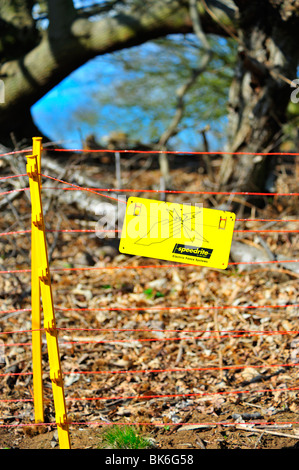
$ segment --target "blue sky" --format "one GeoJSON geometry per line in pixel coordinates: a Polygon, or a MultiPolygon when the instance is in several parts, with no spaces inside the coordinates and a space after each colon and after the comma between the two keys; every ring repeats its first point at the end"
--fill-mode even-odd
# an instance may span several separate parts
{"type": "MultiPolygon", "coordinates": [[[[59,142],[66,148],[81,148],[83,140],[89,134],[94,133],[98,141],[113,131],[125,131],[135,140],[147,143],[160,136],[172,117],[175,109],[170,107],[168,102],[164,107],[163,98],[157,100],[157,93],[160,94],[159,81],[157,83],[157,76],[152,77],[141,92],[151,96],[144,109],[138,102],[138,92],[136,102],[134,95],[128,108],[125,98],[120,99],[115,96],[114,89],[125,78],[134,84],[134,76],[146,74],[146,70],[152,70],[157,62],[157,57],[160,57],[160,62],[167,67],[172,65],[172,70],[176,70],[176,58],[173,53],[172,64],[164,51],[164,56],[157,54],[157,45],[150,42],[135,48],[136,54],[142,61],[145,72],[138,69],[138,58],[134,70],[130,70],[130,60],[134,60],[134,51],[120,58],[117,53],[96,57],[72,73],[31,108],[34,121],[42,132],[53,141],[59,142]],[[161,117],[167,106],[170,112],[168,117],[161,117]],[[159,104],[151,107],[152,100],[159,104]],[[146,63],[147,54],[150,59],[146,63]]],[[[171,142],[175,150],[200,150],[199,146],[202,142],[198,129],[204,127],[207,123],[202,120],[202,109],[198,106],[193,119],[193,115],[184,121],[184,125],[188,125],[188,129],[184,129],[171,142]]],[[[226,134],[223,130],[226,124],[226,117],[219,120],[213,120],[213,108],[210,112],[212,119],[212,127],[221,135],[226,134]]],[[[210,133],[208,137],[212,149],[216,150],[219,144],[216,137],[210,133]]],[[[197,54],[191,47],[190,51],[189,64],[193,65],[197,54]]],[[[171,93],[175,95],[176,88],[180,82],[175,82],[171,93]]],[[[181,41],[181,36],[172,36],[177,40],[181,41]]],[[[158,80],[160,76],[158,67],[158,80]]],[[[167,98],[169,100],[169,91],[167,98]]]]}
{"type": "MultiPolygon", "coordinates": [[[[103,58],[96,58],[78,69],[70,75],[32,107],[32,112],[33,118],[40,129],[53,140],[63,141],[66,148],[79,148],[82,143],[82,138],[91,133],[95,133],[99,139],[122,126],[122,130],[126,130],[127,123],[134,115],[134,109],[130,109],[130,117],[128,111],[123,109],[112,103],[102,105],[96,102],[94,97],[100,89],[102,91],[111,84],[115,77],[119,75],[119,71],[117,66],[110,63],[103,58]],[[100,115],[104,118],[99,122],[96,115],[100,108],[100,115]],[[84,113],[90,115],[89,119],[84,119],[84,113]],[[78,120],[79,115],[82,115],[82,119],[78,120]],[[94,119],[91,118],[94,113],[95,115],[94,119]]],[[[146,122],[146,115],[136,117],[142,119],[146,122]]]]}
{"type": "Polygon", "coordinates": [[[90,73],[94,73],[93,63],[89,63],[74,72],[48,93],[32,107],[31,111],[34,120],[42,132],[54,141],[61,141],[66,148],[81,147],[81,136],[92,131],[89,127],[85,128],[74,119],[73,115],[78,108],[78,106],[84,110],[88,105],[88,98],[90,93],[95,85],[95,80],[86,81],[86,77],[90,77],[90,73]]]}
{"type": "MultiPolygon", "coordinates": [[[[131,136],[135,125],[143,135],[137,134],[133,137],[146,143],[151,140],[149,133],[150,124],[154,123],[155,109],[144,114],[137,104],[129,109],[113,103],[103,104],[95,99],[100,90],[102,94],[119,74],[118,66],[102,57],[93,60],[78,69],[65,79],[34,105],[31,110],[35,122],[41,131],[53,141],[59,141],[66,148],[81,148],[83,139],[89,134],[94,133],[98,140],[116,130],[128,131],[131,136]],[[141,121],[143,126],[140,130],[141,121]]],[[[180,139],[175,142],[176,150],[194,150],[194,146],[198,145],[198,137],[190,129],[180,132],[180,139]]],[[[156,122],[156,127],[163,131],[162,123],[156,122]]],[[[220,133],[223,122],[218,123],[220,133]]],[[[217,146],[217,142],[211,142],[213,147],[217,146]]],[[[192,122],[189,127],[192,129],[192,122]]]]}

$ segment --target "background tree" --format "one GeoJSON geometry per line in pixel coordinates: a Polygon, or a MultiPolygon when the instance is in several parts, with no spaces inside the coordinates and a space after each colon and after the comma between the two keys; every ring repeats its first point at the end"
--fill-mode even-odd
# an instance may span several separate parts
{"type": "MultiPolygon", "coordinates": [[[[198,41],[192,35],[188,34],[154,40],[141,47],[136,47],[117,52],[106,56],[102,67],[104,71],[94,72],[92,80],[97,84],[105,77],[105,87],[85,85],[83,77],[78,80],[86,99],[73,108],[73,125],[75,121],[85,129],[89,126],[96,134],[96,127],[103,122],[104,134],[115,125],[115,116],[113,112],[107,113],[105,108],[112,105],[114,110],[119,112],[116,118],[121,126],[125,116],[125,130],[132,139],[141,141],[145,138],[145,143],[157,143],[164,131],[168,128],[177,107],[176,90],[189,80],[192,68],[197,64],[201,51],[198,41]]],[[[197,150],[202,144],[201,130],[210,125],[209,149],[215,149],[215,145],[220,145],[223,149],[227,139],[223,131],[226,121],[228,92],[233,76],[236,59],[236,51],[235,40],[223,39],[219,42],[219,38],[212,36],[210,39],[213,55],[206,72],[199,76],[186,95],[183,118],[178,125],[177,131],[168,142],[174,150],[188,140],[188,147],[192,150],[197,150]]]]}
{"type": "MultiPolygon", "coordinates": [[[[286,112],[290,97],[290,81],[295,78],[298,64],[297,30],[299,22],[299,0],[202,0],[197,2],[184,0],[143,0],[115,0],[99,1],[89,7],[86,2],[81,2],[81,7],[71,0],[33,1],[3,0],[0,5],[1,49],[0,76],[5,86],[5,103],[0,105],[0,142],[11,146],[11,132],[19,142],[36,132],[30,113],[31,106],[70,73],[93,57],[132,47],[154,39],[167,37],[173,34],[195,33],[201,41],[202,52],[201,61],[208,52],[213,53],[209,35],[231,38],[238,48],[235,69],[228,102],[229,112],[228,147],[229,151],[275,151],[279,144],[286,119],[286,112]]],[[[232,157],[225,159],[221,171],[221,181],[249,189],[265,186],[269,159],[254,160],[249,156],[238,160],[238,166],[232,164],[232,157]]],[[[200,59],[193,69],[194,75],[189,77],[190,86],[200,88],[200,82],[193,79],[200,68],[200,59]]],[[[183,103],[178,93],[177,112],[183,103]]]]}

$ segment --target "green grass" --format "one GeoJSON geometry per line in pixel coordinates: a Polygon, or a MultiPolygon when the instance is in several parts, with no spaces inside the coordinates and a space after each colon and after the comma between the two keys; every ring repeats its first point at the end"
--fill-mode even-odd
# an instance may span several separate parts
{"type": "Polygon", "coordinates": [[[110,448],[117,449],[144,449],[148,448],[153,447],[152,442],[148,439],[141,436],[138,432],[137,428],[133,426],[114,426],[110,429],[107,429],[104,433],[104,445],[110,448]]]}
{"type": "Polygon", "coordinates": [[[164,297],[165,295],[159,291],[155,292],[154,289],[150,288],[148,288],[143,291],[149,299],[154,298],[164,297]]]}

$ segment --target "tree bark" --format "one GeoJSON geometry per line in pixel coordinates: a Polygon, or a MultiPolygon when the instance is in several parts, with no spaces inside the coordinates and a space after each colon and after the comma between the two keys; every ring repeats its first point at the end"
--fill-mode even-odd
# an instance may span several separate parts
{"type": "Polygon", "coordinates": [[[18,58],[32,49],[40,42],[40,35],[35,26],[35,24],[31,14],[32,6],[32,0],[17,1],[15,0],[1,0],[0,5],[0,65],[6,61],[18,58]]]}
{"type": "MultiPolygon", "coordinates": [[[[237,67],[230,91],[229,100],[229,151],[268,152],[274,152],[278,150],[279,142],[283,125],[286,121],[286,111],[290,99],[291,89],[288,79],[293,79],[296,75],[298,60],[297,32],[299,24],[298,10],[288,8],[292,2],[288,0],[282,1],[274,0],[252,1],[236,0],[239,10],[239,27],[238,31],[239,45],[239,53],[237,67]]],[[[267,177],[271,171],[271,167],[275,162],[273,157],[262,157],[254,158],[250,155],[237,157],[238,164],[232,164],[236,159],[227,156],[222,166],[220,178],[221,184],[225,185],[230,182],[233,188],[249,191],[262,190],[272,190],[271,182],[267,177]]]]}

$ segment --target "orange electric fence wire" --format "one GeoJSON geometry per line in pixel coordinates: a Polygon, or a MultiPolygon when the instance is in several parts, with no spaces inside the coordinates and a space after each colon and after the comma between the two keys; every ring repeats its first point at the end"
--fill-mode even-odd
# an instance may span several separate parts
{"type": "MultiPolygon", "coordinates": [[[[157,154],[184,155],[241,155],[264,156],[298,156],[299,154],[298,152],[234,152],[212,151],[180,151],[158,150],[141,150],[109,149],[70,149],[48,148],[46,152],[63,152],[100,153],[118,153],[131,154],[129,153],[138,154],[157,154]]],[[[19,150],[0,154],[0,157],[11,155],[15,155],[25,153],[32,153],[32,148],[27,149],[19,150]]]]}
{"type": "Polygon", "coordinates": [[[257,230],[245,229],[243,230],[234,230],[234,233],[298,233],[299,231],[299,230],[257,230]]]}
{"type": "MultiPolygon", "coordinates": [[[[298,308],[299,304],[286,304],[282,305],[235,305],[213,306],[164,306],[166,307],[158,306],[153,306],[131,307],[106,307],[84,308],[71,308],[55,306],[56,309],[66,311],[111,311],[136,311],[153,310],[157,311],[170,310],[177,310],[175,309],[184,310],[211,310],[234,309],[255,309],[288,308],[286,307],[298,308]]],[[[177,331],[182,331],[181,329],[177,331]]]]}
{"type": "MultiPolygon", "coordinates": [[[[65,229],[57,230],[53,229],[49,229],[44,231],[51,233],[97,233],[95,232],[104,233],[117,233],[122,231],[120,230],[114,230],[98,229],[100,230],[92,229],[65,229]]],[[[1,231],[0,236],[17,235],[25,234],[27,233],[31,233],[31,229],[27,230],[25,230],[6,232],[2,232],[1,231]]]]}
{"type": "MultiPolygon", "coordinates": [[[[73,341],[60,341],[59,345],[77,345],[86,344],[119,343],[149,342],[158,342],[185,341],[218,339],[237,338],[243,338],[255,336],[261,337],[262,336],[271,336],[297,334],[299,333],[298,331],[283,331],[249,332],[243,331],[238,334],[224,334],[226,335],[218,334],[221,332],[215,331],[214,336],[212,335],[206,337],[200,336],[189,337],[157,338],[148,338],[134,339],[116,340],[112,339],[104,340],[100,339],[98,340],[81,340],[77,339],[73,341]]],[[[33,343],[29,342],[24,342],[20,343],[5,343],[5,346],[9,347],[20,346],[29,346],[33,343]]],[[[5,334],[11,334],[17,332],[5,332],[5,334]]],[[[43,330],[35,330],[29,330],[32,331],[45,331],[43,330]]],[[[57,330],[61,330],[61,328],[57,328],[57,330]]],[[[127,330],[130,331],[136,331],[134,330],[127,330]]],[[[156,331],[154,330],[147,330],[150,331],[156,331]]],[[[206,332],[202,332],[203,334],[206,332]]]]}
{"type": "MultiPolygon", "coordinates": [[[[217,333],[234,334],[238,333],[242,335],[246,333],[249,333],[253,335],[284,334],[298,334],[299,331],[295,330],[249,330],[241,329],[235,330],[231,329],[227,330],[213,330],[213,331],[202,329],[174,329],[142,328],[99,328],[65,327],[57,327],[56,329],[59,331],[82,331],[97,332],[95,331],[104,332],[160,332],[167,333],[173,332],[184,333],[200,333],[205,334],[205,337],[201,339],[207,339],[214,338],[214,336],[208,336],[207,333],[211,333],[212,334],[217,333]]],[[[34,331],[47,331],[43,328],[38,329],[34,329],[5,331],[1,331],[0,335],[32,333],[34,331]]],[[[178,338],[173,338],[173,339],[177,340],[178,338]]],[[[185,338],[180,338],[178,339],[187,339],[185,338]]],[[[188,339],[194,339],[193,337],[188,339]]]]}
{"type": "MultiPolygon", "coordinates": [[[[78,422],[72,421],[68,422],[69,426],[107,426],[112,426],[117,424],[119,426],[162,426],[160,427],[178,426],[178,427],[186,425],[203,426],[235,426],[237,423],[240,427],[242,425],[234,421],[208,422],[198,422],[194,423],[186,422],[180,422],[174,423],[173,421],[169,422],[138,422],[140,421],[132,422],[111,422],[102,420],[104,421],[94,421],[86,422],[82,421],[78,422]]],[[[242,424],[244,427],[244,429],[250,429],[248,426],[255,425],[265,426],[269,426],[273,425],[273,431],[277,435],[276,426],[284,426],[290,425],[299,424],[299,421],[246,421],[246,424],[242,424]]],[[[34,424],[30,423],[31,424],[1,424],[0,428],[22,427],[39,426],[56,426],[56,423],[38,423],[34,424]]],[[[293,438],[298,439],[297,435],[294,434],[293,438]]],[[[252,429],[252,433],[254,433],[256,429],[252,429]]],[[[289,433],[286,437],[290,437],[289,433]]],[[[272,433],[268,430],[267,431],[268,433],[272,433]]],[[[263,429],[261,426],[259,429],[263,429]]]]}
{"type": "Polygon", "coordinates": [[[21,189],[7,190],[9,191],[0,192],[0,196],[6,195],[16,192],[20,192],[29,191],[29,188],[19,188],[21,189]]]}
{"type": "Polygon", "coordinates": [[[245,218],[236,218],[236,221],[241,222],[241,221],[244,222],[299,222],[299,219],[263,219],[245,218]]]}
{"type": "MultiPolygon", "coordinates": [[[[174,267],[178,268],[191,267],[197,267],[197,265],[186,264],[179,264],[175,265],[155,265],[133,266],[111,266],[91,267],[69,268],[52,268],[51,271],[54,272],[63,272],[86,271],[103,270],[130,269],[134,269],[159,268],[170,268],[174,267]]],[[[227,264],[229,265],[248,265],[271,264],[296,263],[299,262],[299,260],[296,259],[292,260],[282,260],[264,261],[242,262],[233,262],[227,264]]],[[[0,274],[9,274],[30,273],[32,269],[18,269],[16,270],[4,270],[0,271],[0,274]]]]}
{"type": "MultiPolygon", "coordinates": [[[[58,229],[49,229],[45,232],[52,233],[108,233],[121,233],[121,229],[58,229]]],[[[254,230],[250,229],[245,229],[243,230],[234,230],[234,233],[299,233],[299,230],[262,230],[258,229],[254,230]]],[[[29,230],[25,230],[6,232],[0,232],[0,236],[17,235],[26,234],[31,232],[30,228],[29,230]]],[[[291,221],[294,222],[294,220],[291,221]]],[[[282,221],[284,220],[279,220],[282,221]]]]}
{"type": "MultiPolygon", "coordinates": [[[[146,400],[154,398],[166,398],[189,397],[197,397],[208,396],[221,395],[219,396],[228,395],[235,395],[260,393],[269,393],[295,391],[299,390],[299,387],[287,387],[285,388],[279,388],[259,389],[255,390],[251,389],[232,390],[219,392],[204,392],[182,393],[172,394],[146,395],[120,396],[116,396],[108,397],[110,396],[98,397],[67,397],[66,400],[69,401],[95,401],[118,400],[127,400],[131,399],[140,400],[146,400]]],[[[2,401],[18,401],[21,399],[8,399],[2,401]]],[[[31,401],[31,399],[24,399],[27,401],[31,401]]],[[[149,424],[154,424],[152,423],[146,423],[149,424]]]]}
{"type": "MultiPolygon", "coordinates": [[[[138,190],[132,189],[124,189],[90,188],[73,185],[73,188],[42,188],[44,189],[48,189],[75,190],[79,190],[93,193],[105,198],[109,199],[126,204],[125,200],[102,194],[98,191],[105,192],[127,192],[150,193],[181,194],[204,195],[204,194],[211,195],[235,195],[258,196],[265,196],[269,197],[278,196],[299,196],[299,193],[295,192],[291,193],[285,192],[248,192],[218,191],[190,191],[168,190],[153,190],[149,189],[145,190],[139,189],[138,190]]],[[[5,195],[16,192],[28,191],[30,188],[19,188],[21,189],[16,189],[0,192],[0,196],[5,195]]],[[[46,175],[42,175],[42,176],[70,185],[72,184],[46,175]]]]}
{"type": "Polygon", "coordinates": [[[119,150],[115,149],[57,149],[47,149],[48,152],[54,151],[57,152],[71,152],[94,153],[122,153],[127,154],[131,153],[136,154],[154,154],[187,155],[241,155],[264,156],[298,156],[299,154],[298,152],[288,152],[290,153],[282,152],[234,152],[212,151],[186,151],[152,150],[127,150],[123,149],[119,150]]]}
{"type": "Polygon", "coordinates": [[[92,188],[82,187],[48,175],[42,174],[40,176],[71,186],[71,188],[54,188],[56,189],[79,190],[91,192],[104,197],[116,200],[116,201],[125,203],[127,202],[121,199],[115,198],[105,195],[99,193],[99,191],[104,192],[143,192],[154,193],[177,194],[194,194],[225,195],[237,195],[260,196],[266,196],[270,197],[275,196],[299,196],[299,193],[275,192],[249,192],[241,191],[237,192],[233,191],[194,191],[172,190],[160,190],[146,189],[148,190],[140,189],[132,189],[92,188]]]}
{"type": "MultiPolygon", "coordinates": [[[[196,267],[193,265],[189,264],[171,264],[169,265],[150,265],[128,266],[109,266],[78,268],[53,268],[52,271],[73,271],[80,270],[78,271],[91,270],[102,270],[109,269],[107,270],[122,269],[134,269],[159,268],[185,267],[192,267],[190,266],[196,267]]],[[[241,262],[231,262],[227,265],[246,265],[267,264],[299,262],[299,258],[294,260],[279,260],[263,261],[241,262]]]]}
{"type": "MultiPolygon", "coordinates": [[[[73,398],[75,399],[70,398],[67,400],[79,401],[84,400],[88,401],[115,400],[141,399],[142,399],[163,398],[190,397],[195,397],[217,395],[243,394],[262,393],[266,393],[268,392],[273,393],[276,389],[270,389],[252,390],[238,390],[218,392],[204,392],[182,393],[175,394],[143,395],[124,396],[102,397],[93,397],[73,398]]],[[[289,387],[291,388],[279,389],[275,391],[292,391],[299,390],[299,387],[289,387]]]]}
{"type": "MultiPolygon", "coordinates": [[[[55,306],[55,310],[70,311],[92,312],[93,311],[161,311],[184,310],[212,310],[235,309],[240,309],[244,310],[249,309],[267,309],[290,308],[298,308],[299,304],[288,304],[282,305],[237,305],[215,306],[157,306],[127,307],[93,307],[95,308],[69,307],[71,308],[65,307],[55,306]]],[[[17,314],[23,312],[31,312],[31,308],[24,308],[22,309],[13,309],[2,311],[0,311],[0,315],[5,315],[15,313],[17,314]]],[[[105,329],[105,328],[101,330],[108,331],[122,331],[122,329],[105,329]]],[[[187,330],[170,330],[173,331],[178,331],[182,332],[187,330]]],[[[129,331],[131,330],[124,329],[124,331],[129,331]]]]}
{"type": "Polygon", "coordinates": [[[23,308],[21,309],[12,309],[4,311],[0,311],[0,315],[15,313],[27,312],[31,312],[31,308],[23,308]]]}
{"type": "MultiPolygon", "coordinates": [[[[112,426],[116,424],[119,426],[159,426],[163,427],[174,426],[178,426],[178,427],[186,425],[203,426],[235,426],[237,423],[240,427],[241,424],[234,421],[204,422],[198,422],[194,423],[186,422],[180,422],[182,421],[176,423],[172,421],[170,422],[138,422],[140,421],[132,422],[111,422],[103,420],[104,421],[83,421],[78,422],[72,421],[68,422],[69,426],[107,426],[112,426]]],[[[248,426],[255,425],[265,426],[269,426],[273,425],[273,431],[278,428],[274,426],[285,426],[290,425],[299,424],[299,421],[265,421],[257,420],[255,421],[247,421],[241,426],[244,426],[244,429],[249,429],[248,426]]],[[[56,423],[34,423],[24,424],[20,423],[16,424],[0,424],[0,428],[22,427],[39,426],[56,426],[56,423]]],[[[294,434],[293,438],[298,439],[297,435],[294,434]]],[[[252,434],[256,431],[252,429],[252,434]]],[[[286,437],[290,437],[289,433],[286,437]]],[[[267,430],[268,434],[271,431],[267,430]]]]}
{"type": "MultiPolygon", "coordinates": [[[[125,270],[132,269],[139,270],[137,269],[158,268],[170,268],[175,267],[179,268],[186,267],[199,267],[191,264],[171,264],[169,265],[153,265],[131,266],[107,266],[67,268],[52,268],[51,271],[54,272],[62,272],[85,271],[106,270],[127,269],[125,270]]],[[[268,261],[260,260],[262,261],[239,262],[230,262],[227,264],[231,266],[242,265],[247,265],[270,264],[274,264],[295,263],[299,262],[299,259],[295,259],[291,260],[274,260],[268,261]]],[[[15,270],[1,270],[0,274],[11,274],[30,273],[32,269],[19,269],[15,270]]]]}
{"type": "MultiPolygon", "coordinates": [[[[193,194],[239,194],[258,196],[256,195],[281,196],[298,196],[299,193],[262,193],[238,192],[194,191],[176,191],[154,190],[144,190],[122,189],[93,188],[83,188],[77,185],[55,178],[45,175],[40,175],[71,186],[71,188],[59,188],[66,190],[76,190],[89,191],[116,201],[126,202],[117,198],[97,193],[98,191],[115,192],[153,192],[157,193],[162,192],[193,194]]],[[[235,230],[236,233],[246,233],[244,232],[253,233],[298,233],[299,230],[253,230],[247,229],[245,230],[235,230]]],[[[8,194],[12,192],[23,191],[30,189],[28,188],[23,188],[21,189],[16,189],[0,193],[0,195],[8,194]]],[[[0,234],[1,237],[9,234],[28,233],[27,231],[17,231],[13,232],[5,232],[0,234]]],[[[87,230],[80,229],[76,230],[68,230],[68,232],[97,232],[97,230],[87,230]]],[[[6,179],[23,176],[27,176],[24,174],[18,175],[8,176],[0,178],[1,179],[6,179]]],[[[258,221],[259,219],[236,219],[239,220],[253,220],[258,221]]],[[[263,221],[270,221],[273,219],[261,219],[263,221]]],[[[292,219],[288,219],[288,221],[293,222],[297,220],[292,219]]],[[[115,234],[121,230],[115,230],[115,234]]],[[[67,230],[60,230],[60,232],[64,232],[67,230]]],[[[279,219],[275,219],[275,221],[280,221],[279,219]]],[[[58,189],[56,188],[47,188],[50,189],[58,189]]],[[[100,231],[104,233],[104,230],[100,231]]],[[[112,230],[108,232],[113,232],[112,230]]]]}
{"type": "MultiPolygon", "coordinates": [[[[270,197],[277,196],[298,196],[299,193],[277,192],[265,192],[225,191],[195,191],[173,190],[140,189],[124,188],[121,189],[117,188],[97,188],[81,187],[76,185],[72,185],[75,187],[67,188],[51,188],[47,187],[42,189],[51,189],[70,190],[79,190],[92,192],[106,198],[114,199],[119,202],[126,203],[124,199],[113,198],[99,193],[99,191],[104,192],[113,192],[111,193],[120,192],[124,193],[128,192],[139,193],[171,194],[204,195],[204,194],[211,195],[236,195],[259,196],[266,196],[270,197]]],[[[45,175],[41,175],[41,176],[52,179],[65,184],[72,184],[61,180],[59,180],[53,177],[50,177],[45,175]]]]}
{"type": "Polygon", "coordinates": [[[0,157],[9,156],[9,155],[13,155],[25,153],[32,153],[32,148],[30,149],[26,149],[15,151],[13,151],[5,153],[0,154],[0,157]]]}
{"type": "MultiPolygon", "coordinates": [[[[298,196],[299,193],[268,193],[246,192],[186,191],[170,191],[148,190],[84,188],[46,175],[41,176],[72,186],[71,188],[60,188],[63,189],[89,191],[116,201],[125,202],[116,198],[101,194],[97,191],[108,192],[146,192],[182,194],[208,194],[264,196],[298,196]]],[[[239,369],[249,366],[233,366],[187,369],[164,369],[117,371],[80,371],[75,373],[86,374],[98,374],[172,372],[208,370],[239,369]]],[[[151,338],[127,340],[85,340],[67,341],[60,344],[78,344],[111,342],[146,341],[169,341],[203,339],[202,337],[180,337],[176,338],[151,338]]],[[[219,333],[229,333],[220,338],[270,335],[298,334],[298,331],[247,331],[215,331],[218,339],[219,333]]],[[[181,309],[246,308],[268,308],[297,307],[298,304],[280,306],[234,306],[212,307],[161,307],[165,309],[181,309]]],[[[61,271],[93,269],[136,269],[152,267],[158,268],[189,265],[149,265],[145,266],[126,266],[120,267],[114,266],[95,268],[63,268],[61,271]]],[[[120,153],[158,153],[201,155],[206,154],[216,155],[233,154],[229,152],[172,152],[152,151],[140,152],[124,150],[120,153]]],[[[199,332],[207,334],[205,330],[162,330],[140,329],[92,329],[99,331],[176,331],[181,333],[192,332],[199,332]]],[[[260,232],[269,233],[298,233],[299,230],[249,230],[234,230],[238,233],[256,233],[260,232]]],[[[152,398],[179,397],[210,395],[210,393],[191,393],[187,394],[157,395],[147,395],[146,399],[152,398]]],[[[102,400],[139,398],[144,399],[143,395],[128,397],[111,397],[71,398],[69,400],[102,400]]],[[[278,263],[298,262],[299,260],[243,262],[229,263],[231,265],[243,264],[278,263]]],[[[299,153],[260,153],[234,152],[235,155],[299,155],[299,153]]],[[[293,219],[236,219],[240,221],[257,221],[294,222],[299,220],[293,219]]],[[[299,363],[290,363],[255,366],[250,366],[255,368],[262,367],[298,367],[299,363]]],[[[140,310],[140,308],[107,308],[103,307],[98,309],[73,309],[59,308],[63,310],[140,310]]],[[[256,393],[257,391],[247,390],[236,391],[216,392],[211,394],[256,393]]],[[[99,230],[49,230],[49,232],[95,232],[99,230]]],[[[1,233],[0,236],[25,233],[31,232],[24,230],[23,231],[7,232],[1,233]]],[[[51,149],[55,151],[84,152],[82,149],[63,150],[59,149],[51,149]]],[[[11,271],[0,271],[0,273],[28,272],[32,270],[13,270],[11,271]]],[[[29,188],[1,192],[0,195],[8,194],[12,192],[29,190],[29,188]]],[[[30,371],[23,373],[0,374],[1,376],[8,375],[31,375],[30,371]]],[[[73,330],[90,331],[91,329],[76,328],[72,329],[60,328],[62,330],[73,330]]],[[[277,389],[281,391],[299,390],[298,386],[286,389],[277,389]]],[[[1,180],[27,175],[15,175],[1,178],[1,180]]],[[[86,152],[107,152],[107,150],[89,150],[86,152]]],[[[1,156],[22,153],[18,151],[0,155],[1,156]]],[[[157,310],[157,307],[146,307],[141,310],[147,310],[152,308],[157,310]]],[[[274,389],[259,391],[260,392],[274,392],[274,389]]],[[[14,344],[27,345],[32,343],[11,343],[14,344]]],[[[108,152],[114,153],[118,150],[108,150],[108,152]]],[[[104,232],[114,232],[110,230],[100,230],[104,232]]],[[[30,311],[30,309],[22,309],[18,311],[30,311]]],[[[2,332],[6,334],[18,333],[14,332],[2,332]]],[[[15,311],[6,311],[0,313],[10,313],[15,311]]],[[[15,401],[31,401],[29,399],[15,401]]],[[[87,423],[72,423],[76,424],[89,424],[87,423]]],[[[214,338],[209,336],[204,339],[214,338]]],[[[66,372],[67,375],[74,372],[66,372]]],[[[170,425],[176,425],[172,421],[170,425]]],[[[146,423],[160,425],[158,423],[146,423]]],[[[0,400],[4,401],[12,401],[14,400],[0,400]]],[[[160,424],[165,426],[165,422],[160,424]]],[[[0,425],[5,427],[10,425],[0,425]]],[[[22,152],[30,152],[26,150],[22,152]]]]}
{"type": "MultiPolygon", "coordinates": [[[[158,369],[120,370],[104,370],[96,371],[98,370],[84,371],[65,371],[63,375],[94,375],[103,375],[107,374],[112,375],[137,374],[168,373],[183,372],[191,372],[212,371],[235,370],[243,370],[248,368],[255,369],[263,369],[284,368],[299,367],[299,363],[294,362],[294,363],[269,364],[253,365],[244,365],[240,364],[231,366],[206,367],[190,368],[178,368],[158,369]]],[[[13,372],[11,373],[0,373],[0,377],[17,376],[25,376],[32,375],[32,372],[13,372]]],[[[0,399],[0,402],[7,401],[11,400],[5,399],[0,399]]],[[[19,399],[13,399],[13,401],[19,401],[19,399]]],[[[108,396],[107,399],[111,399],[108,396]]]]}
{"type": "Polygon", "coordinates": [[[20,177],[24,177],[28,175],[26,174],[21,174],[17,175],[11,175],[3,177],[0,177],[0,180],[4,180],[20,177]]]}
{"type": "MultiPolygon", "coordinates": [[[[263,369],[264,372],[267,369],[277,369],[281,372],[283,368],[288,369],[294,368],[299,366],[299,363],[285,363],[287,364],[253,365],[223,366],[224,367],[211,367],[171,369],[155,369],[133,370],[124,370],[82,371],[78,371],[72,372],[64,370],[63,375],[67,376],[74,375],[128,375],[137,375],[142,374],[146,375],[164,373],[163,374],[189,372],[208,372],[215,371],[219,372],[224,371],[241,371],[249,368],[252,369],[263,369]]],[[[0,377],[21,376],[32,376],[33,372],[22,372],[18,373],[1,373],[0,377]]],[[[33,401],[33,399],[0,399],[0,403],[10,401],[16,402],[23,401],[33,401]]],[[[113,398],[115,397],[102,397],[100,398],[110,400],[115,399],[119,399],[119,397],[113,398]]],[[[73,399],[69,397],[67,400],[84,400],[87,398],[75,398],[73,399]]],[[[97,400],[99,397],[90,397],[89,400],[97,400]]],[[[160,398],[164,396],[160,394],[160,398]]]]}
{"type": "Polygon", "coordinates": [[[289,387],[291,388],[279,389],[274,389],[250,390],[238,390],[218,392],[204,392],[182,393],[172,394],[146,395],[124,396],[102,397],[94,397],[70,398],[67,400],[79,401],[84,400],[89,401],[112,400],[116,400],[139,399],[164,398],[188,397],[192,396],[193,397],[197,396],[198,397],[202,396],[219,395],[242,394],[261,393],[265,393],[269,392],[273,393],[275,391],[292,391],[299,390],[299,387],[289,387]]]}
{"type": "MultiPolygon", "coordinates": [[[[280,336],[285,335],[296,334],[295,335],[299,333],[298,331],[283,331],[249,332],[243,331],[238,334],[218,334],[222,332],[215,331],[214,336],[212,335],[205,337],[201,336],[187,337],[159,338],[128,339],[122,340],[115,340],[111,339],[105,340],[100,339],[98,340],[81,340],[77,339],[73,341],[60,341],[59,344],[62,345],[72,345],[93,344],[128,343],[141,342],[139,343],[154,342],[188,341],[201,340],[236,338],[243,338],[255,336],[259,337],[264,336],[280,336]]],[[[17,343],[5,343],[5,347],[27,346],[31,346],[32,342],[27,342],[17,343]]],[[[15,332],[4,332],[6,334],[17,333],[15,332]]],[[[32,331],[45,331],[43,330],[36,330],[29,330],[32,331]]],[[[62,328],[57,328],[58,331],[62,328]]],[[[127,330],[130,331],[136,331],[134,330],[127,330]]],[[[156,331],[154,330],[147,330],[150,331],[156,331]]]]}
{"type": "MultiPolygon", "coordinates": [[[[70,422],[69,425],[76,425],[83,426],[81,425],[102,426],[109,426],[116,424],[119,426],[123,425],[136,426],[159,426],[163,427],[172,426],[181,426],[185,425],[202,426],[235,426],[236,422],[223,421],[219,422],[196,422],[198,423],[182,422],[174,423],[173,421],[169,422],[132,422],[118,422],[116,423],[105,421],[98,422],[94,421],[88,422],[70,422]]],[[[275,425],[279,426],[288,425],[299,424],[299,421],[264,421],[248,421],[243,426],[257,425],[266,426],[275,425]]],[[[298,438],[294,433],[294,439],[298,439],[298,438]]],[[[252,429],[253,434],[255,429],[252,429]]]]}
{"type": "Polygon", "coordinates": [[[56,181],[69,185],[75,190],[80,190],[90,192],[101,196],[115,201],[118,202],[122,202],[126,203],[126,202],[117,198],[114,198],[114,197],[101,194],[97,191],[91,188],[85,188],[68,182],[49,176],[42,174],[39,175],[55,181],[56,181]]]}
{"type": "MultiPolygon", "coordinates": [[[[287,304],[285,305],[239,305],[217,306],[170,306],[162,307],[158,305],[156,306],[129,307],[106,307],[108,306],[100,307],[89,308],[75,307],[65,307],[55,306],[55,310],[72,311],[135,311],[139,311],[152,310],[156,311],[171,310],[196,310],[231,309],[252,309],[275,308],[286,308],[290,307],[294,308],[298,308],[299,304],[287,304]]],[[[31,312],[31,308],[23,308],[21,309],[13,309],[2,311],[0,311],[0,315],[5,314],[27,312],[31,312]]]]}

